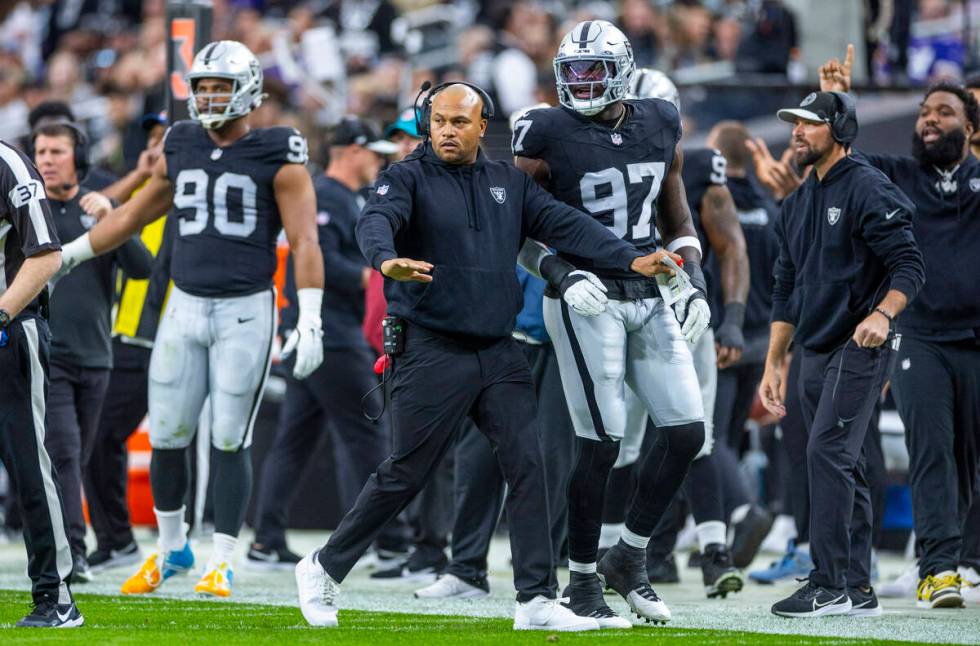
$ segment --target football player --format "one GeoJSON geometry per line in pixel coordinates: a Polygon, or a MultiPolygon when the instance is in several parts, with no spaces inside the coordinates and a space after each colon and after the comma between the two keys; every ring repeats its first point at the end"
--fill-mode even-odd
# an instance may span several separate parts
{"type": "Polygon", "coordinates": [[[276,323],[275,294],[271,280],[276,266],[275,242],[284,228],[294,257],[299,309],[298,325],[284,346],[284,354],[296,351],[294,375],[304,379],[322,362],[321,321],[323,262],[318,243],[314,189],[306,168],[307,142],[297,130],[279,127],[251,130],[245,117],[263,102],[261,64],[240,42],[220,41],[208,44],[196,55],[188,75],[190,120],[174,123],[165,137],[163,152],[146,187],[65,250],[63,272],[84,260],[114,248],[168,211],[180,221],[170,266],[174,285],[158,330],[150,364],[149,402],[152,488],[159,531],[159,548],[122,587],[123,594],[150,593],[173,575],[188,571],[194,562],[183,519],[189,472],[185,449],[192,440],[204,400],[210,396],[214,453],[215,533],[213,551],[195,592],[225,597],[231,594],[232,574],[231,561],[251,488],[250,447],[254,422],[269,371],[276,323]]]}
{"type": "Polygon", "coordinates": [[[570,289],[595,291],[596,302],[607,301],[594,316],[583,315],[578,308],[570,308],[568,289],[562,289],[563,300],[552,290],[544,303],[545,322],[557,353],[564,390],[578,440],[578,457],[569,488],[569,522],[570,584],[564,593],[576,615],[597,617],[602,627],[621,627],[623,622],[602,599],[602,584],[620,594],[640,618],[661,623],[670,619],[669,609],[650,586],[646,573],[646,548],[651,534],[684,478],[692,460],[704,443],[704,413],[689,345],[706,329],[710,317],[700,265],[700,244],[690,216],[681,179],[680,116],[672,103],[657,99],[625,101],[634,64],[631,46],[622,31],[606,21],[588,21],[577,24],[563,39],[553,63],[561,107],[530,110],[515,122],[512,146],[516,164],[564,202],[587,212],[642,251],[654,251],[658,228],[667,249],[683,257],[684,269],[670,279],[671,306],[663,300],[657,283],[595,266],[584,258],[562,255],[562,270],[542,272],[552,285],[575,282],[570,289]],[[596,563],[607,476],[617,457],[627,421],[626,386],[634,391],[659,429],[658,443],[639,467],[639,482],[620,541],[596,563]]]}
{"type": "MultiPolygon", "coordinates": [[[[726,368],[739,360],[744,343],[742,329],[749,282],[748,260],[745,243],[732,197],[726,185],[726,161],[719,151],[708,148],[684,149],[683,181],[695,228],[704,247],[703,263],[714,312],[725,312],[717,333],[709,329],[691,348],[706,413],[705,422],[707,440],[693,463],[685,485],[688,501],[696,523],[703,581],[707,596],[713,598],[741,590],[745,579],[734,565],[727,545],[726,494],[734,489],[743,490],[736,458],[726,445],[715,447],[712,422],[717,384],[717,368],[726,368]]],[[[673,82],[661,71],[639,68],[632,77],[629,95],[632,99],[656,98],[668,101],[680,110],[679,92],[673,82]]],[[[642,422],[627,426],[616,468],[626,468],[637,460],[647,425],[642,422]]],[[[678,527],[659,528],[648,555],[652,571],[673,552],[678,527]]],[[[625,513],[625,502],[632,480],[616,472],[607,489],[608,505],[619,509],[620,517],[625,513]]],[[[608,525],[603,527],[604,538],[610,533],[608,525]]]]}

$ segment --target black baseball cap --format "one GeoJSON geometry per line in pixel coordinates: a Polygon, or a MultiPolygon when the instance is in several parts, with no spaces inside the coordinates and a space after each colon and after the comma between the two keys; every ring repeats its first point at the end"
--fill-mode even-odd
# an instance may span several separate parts
{"type": "Polygon", "coordinates": [[[330,144],[334,146],[360,145],[374,152],[384,155],[395,154],[400,150],[398,145],[382,138],[379,132],[368,122],[357,117],[347,116],[334,128],[330,144]]]}
{"type": "Polygon", "coordinates": [[[830,92],[813,92],[805,97],[800,104],[799,108],[790,108],[782,109],[777,112],[777,118],[790,123],[795,123],[800,120],[818,123],[831,123],[838,112],[838,103],[836,97],[830,92]]]}

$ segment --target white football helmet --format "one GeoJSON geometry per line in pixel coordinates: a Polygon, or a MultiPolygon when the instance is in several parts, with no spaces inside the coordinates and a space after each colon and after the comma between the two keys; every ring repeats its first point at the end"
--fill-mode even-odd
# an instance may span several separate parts
{"type": "Polygon", "coordinates": [[[657,98],[671,102],[680,113],[680,98],[678,89],[668,76],[661,71],[649,68],[641,68],[636,70],[632,77],[629,89],[628,96],[634,99],[657,98]]]}
{"type": "Polygon", "coordinates": [[[595,115],[611,104],[625,98],[635,66],[632,48],[625,34],[609,22],[600,20],[580,22],[563,38],[553,62],[559,100],[562,105],[587,116],[595,115]]]}
{"type": "Polygon", "coordinates": [[[259,107],[266,95],[262,93],[263,73],[259,61],[245,45],[236,41],[217,41],[208,44],[198,52],[185,79],[189,88],[188,109],[190,116],[204,127],[210,129],[220,128],[229,121],[242,117],[259,107]],[[200,94],[196,92],[196,81],[204,78],[218,78],[231,80],[233,84],[231,93],[200,94]],[[206,112],[200,109],[197,102],[202,98],[206,99],[206,112]]]}

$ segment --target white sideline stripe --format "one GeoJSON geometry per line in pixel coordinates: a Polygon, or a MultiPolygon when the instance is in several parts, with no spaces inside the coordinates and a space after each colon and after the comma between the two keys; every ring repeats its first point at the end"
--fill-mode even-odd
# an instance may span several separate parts
{"type": "Polygon", "coordinates": [[[29,350],[31,369],[31,386],[32,414],[38,454],[38,459],[56,550],[56,568],[59,576],[63,581],[71,574],[73,564],[63,517],[61,512],[62,508],[52,476],[53,471],[50,458],[44,446],[45,428],[45,414],[44,373],[39,357],[38,331],[34,320],[27,320],[22,323],[29,350]]]}

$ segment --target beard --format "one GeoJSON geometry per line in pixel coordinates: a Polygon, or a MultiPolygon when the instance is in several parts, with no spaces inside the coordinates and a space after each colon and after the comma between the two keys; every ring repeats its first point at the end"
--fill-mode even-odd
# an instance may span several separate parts
{"type": "Polygon", "coordinates": [[[794,153],[794,160],[797,166],[801,171],[807,167],[817,162],[826,154],[827,150],[819,150],[807,144],[807,149],[803,152],[794,153]]]}
{"type": "Polygon", "coordinates": [[[934,142],[926,144],[918,132],[913,132],[912,145],[912,155],[921,166],[934,166],[945,168],[956,163],[961,159],[966,141],[966,132],[961,129],[941,134],[939,138],[934,142]]]}

